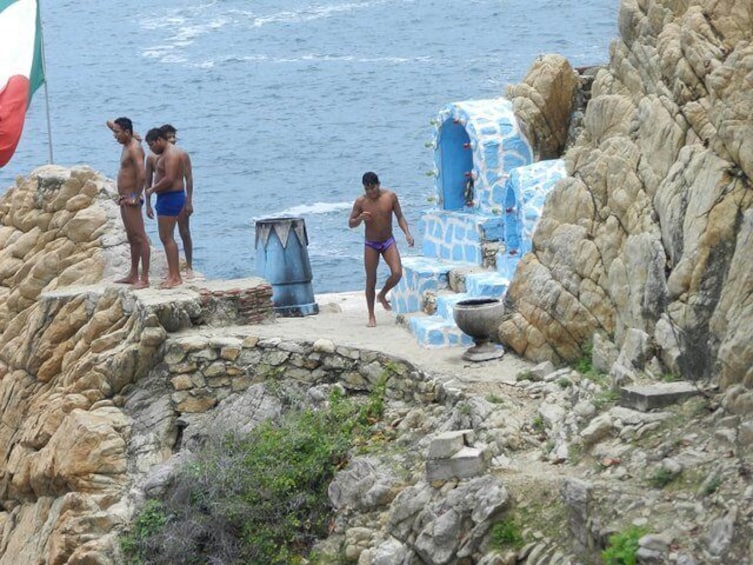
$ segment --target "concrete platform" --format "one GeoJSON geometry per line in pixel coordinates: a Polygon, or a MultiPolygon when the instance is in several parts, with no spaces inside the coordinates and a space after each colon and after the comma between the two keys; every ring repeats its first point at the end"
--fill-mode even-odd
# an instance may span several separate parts
{"type": "Polygon", "coordinates": [[[365,300],[362,292],[346,292],[315,295],[320,310],[319,314],[300,318],[277,318],[274,322],[249,327],[250,331],[262,337],[274,337],[314,341],[320,338],[329,339],[336,344],[380,351],[403,358],[421,368],[459,383],[501,383],[514,384],[519,373],[532,368],[532,364],[510,353],[499,359],[476,363],[465,361],[461,357],[466,348],[462,346],[434,349],[428,349],[420,346],[407,330],[396,323],[396,315],[378,305],[376,311],[377,327],[367,328],[367,314],[365,300]]]}

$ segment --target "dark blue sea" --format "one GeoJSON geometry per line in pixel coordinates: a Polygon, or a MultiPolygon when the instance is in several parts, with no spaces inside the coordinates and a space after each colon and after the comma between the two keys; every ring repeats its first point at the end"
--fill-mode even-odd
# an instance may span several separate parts
{"type": "MultiPolygon", "coordinates": [[[[178,129],[178,142],[192,156],[195,184],[193,227],[195,268],[211,278],[234,278],[255,275],[254,223],[279,214],[303,216],[308,232],[315,293],[355,290],[363,287],[362,232],[346,227],[352,202],[361,192],[360,175],[369,169],[378,172],[384,186],[395,189],[418,242],[410,251],[397,233],[403,255],[420,250],[419,218],[433,192],[431,140],[435,115],[449,102],[500,97],[508,84],[519,83],[538,54],[561,53],[575,66],[606,63],[609,43],[615,38],[619,0],[180,0],[147,1],[42,0],[49,102],[54,162],[66,166],[85,163],[113,179],[117,171],[120,148],[105,125],[106,119],[129,116],[140,133],[169,121],[178,129]]],[[[0,189],[5,190],[16,179],[48,161],[46,94],[41,88],[32,100],[22,140],[11,162],[0,171],[0,189]]],[[[153,221],[149,223],[154,245],[160,247],[153,221]]]]}

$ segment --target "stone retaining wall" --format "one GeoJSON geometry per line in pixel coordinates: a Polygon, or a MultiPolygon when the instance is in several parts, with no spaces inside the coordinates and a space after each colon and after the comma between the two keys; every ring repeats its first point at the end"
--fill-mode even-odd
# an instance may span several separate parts
{"type": "Polygon", "coordinates": [[[258,338],[252,335],[239,335],[229,338],[226,331],[222,336],[205,333],[194,333],[169,339],[166,343],[163,361],[156,369],[164,372],[172,387],[172,402],[177,413],[195,413],[208,411],[233,393],[243,391],[252,384],[284,376],[301,382],[309,386],[338,382],[351,392],[368,391],[383,378],[387,378],[387,396],[391,399],[423,403],[444,401],[449,393],[439,382],[430,378],[406,361],[377,352],[339,346],[328,340],[321,339],[311,343],[258,338]]]}

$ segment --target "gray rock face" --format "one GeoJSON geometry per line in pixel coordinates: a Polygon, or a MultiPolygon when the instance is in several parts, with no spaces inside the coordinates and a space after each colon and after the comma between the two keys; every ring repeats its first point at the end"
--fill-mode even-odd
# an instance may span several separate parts
{"type": "MultiPolygon", "coordinates": [[[[753,203],[753,94],[748,73],[753,56],[753,15],[749,3],[732,0],[672,2],[623,0],[619,19],[620,39],[613,44],[609,62],[594,78],[580,136],[564,154],[570,177],[559,182],[549,197],[533,240],[533,252],[523,258],[506,296],[512,313],[500,329],[500,340],[532,360],[572,361],[581,356],[581,350],[597,331],[610,336],[622,354],[614,374],[624,381],[656,356],[665,371],[693,380],[715,378],[724,388],[738,382],[753,386],[753,304],[749,297],[753,256],[751,210],[753,203]]],[[[522,85],[511,89],[521,121],[532,124],[543,111],[532,109],[537,101],[548,100],[548,83],[540,75],[559,76],[566,68],[565,64],[536,63],[522,85]],[[534,104],[521,101],[527,96],[534,104]]],[[[598,363],[602,367],[609,351],[600,345],[598,363]]]]}

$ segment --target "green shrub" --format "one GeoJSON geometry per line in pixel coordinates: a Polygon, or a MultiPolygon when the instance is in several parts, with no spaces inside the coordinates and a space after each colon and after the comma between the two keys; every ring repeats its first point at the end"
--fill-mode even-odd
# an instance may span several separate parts
{"type": "Polygon", "coordinates": [[[505,399],[497,394],[491,393],[485,396],[485,398],[487,402],[494,404],[503,404],[505,403],[505,399]]]}
{"type": "Polygon", "coordinates": [[[490,538],[490,547],[495,550],[501,550],[511,548],[517,549],[523,545],[523,538],[520,532],[519,527],[514,519],[510,518],[496,523],[491,527],[490,538]]]}
{"type": "MultiPolygon", "coordinates": [[[[121,550],[127,555],[136,555],[142,552],[142,541],[153,536],[158,536],[167,522],[162,503],[156,500],[149,500],[135,520],[129,532],[120,538],[120,542],[121,550]]],[[[134,562],[139,563],[140,559],[134,562]]]]}
{"type": "Polygon", "coordinates": [[[516,381],[519,382],[529,380],[527,381],[532,381],[536,382],[542,380],[536,374],[529,370],[524,370],[516,375],[516,381]]]}
{"type": "Polygon", "coordinates": [[[636,554],[639,548],[638,540],[648,532],[645,528],[634,526],[630,526],[625,532],[614,534],[609,537],[609,542],[607,547],[602,553],[605,565],[636,565],[636,554]]]}
{"type": "Polygon", "coordinates": [[[678,476],[671,471],[667,469],[663,468],[659,468],[649,479],[649,483],[653,486],[657,488],[663,488],[673,482],[678,476]]]}
{"type": "Polygon", "coordinates": [[[604,411],[607,407],[615,404],[619,398],[619,392],[614,390],[605,390],[596,394],[593,399],[592,402],[594,406],[598,411],[604,411]]]}
{"type": "Polygon", "coordinates": [[[123,538],[121,546],[130,563],[152,564],[235,563],[267,565],[302,563],[316,540],[326,537],[331,516],[327,490],[336,470],[343,466],[353,441],[362,441],[370,434],[370,427],[383,416],[386,385],[381,381],[366,401],[360,404],[347,399],[337,389],[331,396],[327,408],[292,410],[276,421],[263,422],[246,435],[231,435],[209,439],[190,464],[182,467],[163,502],[151,501],[137,517],[129,535],[123,538]]]}
{"type": "Polygon", "coordinates": [[[703,491],[702,491],[705,496],[709,496],[718,490],[722,483],[722,477],[716,476],[707,481],[703,486],[703,491]]]}

